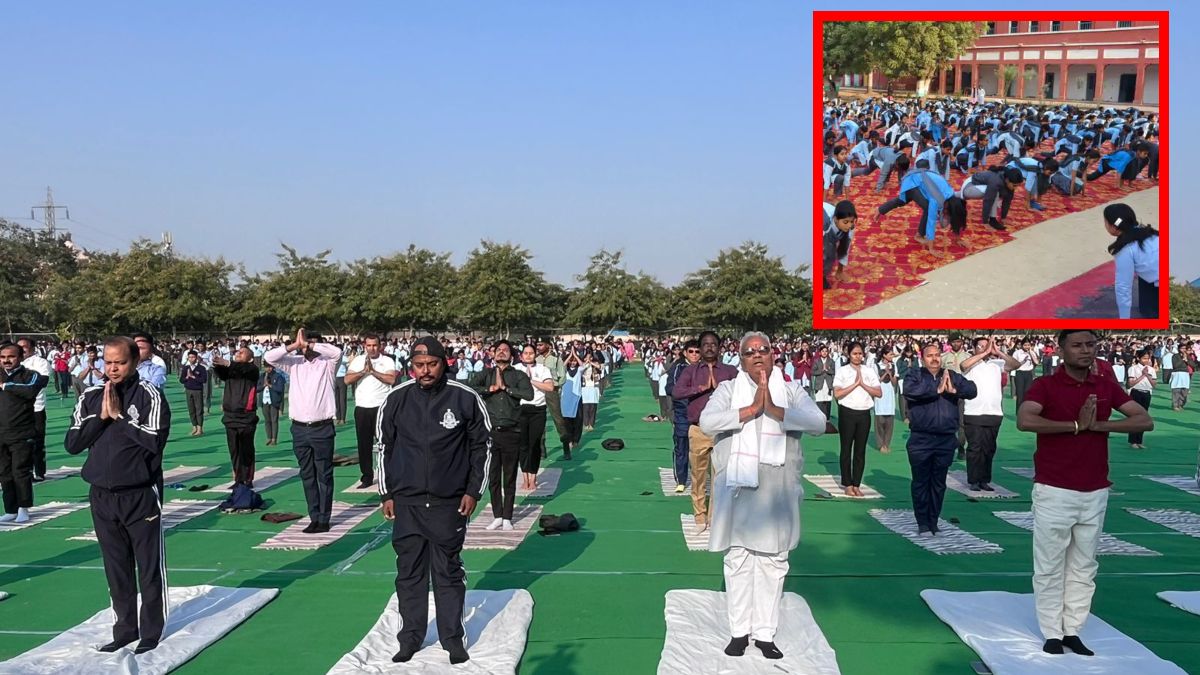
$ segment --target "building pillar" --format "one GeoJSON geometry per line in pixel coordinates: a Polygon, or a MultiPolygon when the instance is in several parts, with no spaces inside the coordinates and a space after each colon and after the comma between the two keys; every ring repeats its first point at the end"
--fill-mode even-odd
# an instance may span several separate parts
{"type": "Polygon", "coordinates": [[[972,74],[971,83],[972,89],[978,89],[980,85],[979,76],[979,67],[977,63],[973,62],[972,65],[972,74]]]}
{"type": "Polygon", "coordinates": [[[1025,72],[1025,61],[1018,61],[1016,81],[1014,91],[1017,98],[1025,98],[1024,92],[1025,72]]]}
{"type": "Polygon", "coordinates": [[[1065,60],[1060,63],[1061,77],[1061,100],[1065,101],[1068,100],[1069,63],[1065,60]]]}
{"type": "Polygon", "coordinates": [[[1044,99],[1046,92],[1045,88],[1046,80],[1046,63],[1040,59],[1037,65],[1038,70],[1037,79],[1037,98],[1044,99]]]}
{"type": "Polygon", "coordinates": [[[1139,59],[1136,70],[1137,76],[1135,86],[1134,103],[1139,105],[1144,104],[1143,100],[1146,70],[1148,65],[1145,60],[1139,59]]]}
{"type": "Polygon", "coordinates": [[[1103,61],[1097,61],[1095,65],[1096,73],[1096,86],[1094,102],[1099,103],[1103,103],[1104,101],[1103,95],[1104,83],[1104,70],[1105,66],[1103,61]]]}

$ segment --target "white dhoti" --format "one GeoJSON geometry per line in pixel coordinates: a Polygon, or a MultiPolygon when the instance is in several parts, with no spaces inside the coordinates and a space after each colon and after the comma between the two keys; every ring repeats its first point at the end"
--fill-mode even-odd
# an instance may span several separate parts
{"type": "Polygon", "coordinates": [[[1039,626],[1045,639],[1060,639],[1066,635],[1077,635],[1089,616],[1098,565],[1096,554],[1107,505],[1109,489],[1084,492],[1065,489],[1038,483],[1034,485],[1032,511],[1034,519],[1033,554],[1033,585],[1039,626]]]}
{"type": "Polygon", "coordinates": [[[757,552],[742,547],[734,546],[727,551],[724,558],[724,573],[728,614],[732,637],[751,635],[754,640],[773,643],[779,620],[779,610],[784,579],[789,569],[788,552],[774,554],[757,552]]]}

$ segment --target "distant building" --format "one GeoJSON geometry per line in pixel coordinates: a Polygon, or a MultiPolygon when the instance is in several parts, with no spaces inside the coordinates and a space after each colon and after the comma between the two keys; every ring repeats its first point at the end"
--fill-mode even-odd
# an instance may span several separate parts
{"type": "MultiPolygon", "coordinates": [[[[930,84],[930,93],[968,95],[974,87],[982,86],[989,97],[1071,102],[1157,106],[1159,102],[1159,25],[1153,21],[1022,21],[981,22],[986,31],[968,51],[946,65],[930,84]],[[1006,65],[1015,67],[1016,76],[1009,82],[1005,76],[1006,65]]],[[[842,75],[840,84],[844,87],[865,87],[865,78],[862,74],[842,75]]],[[[891,83],[898,90],[915,90],[915,78],[902,78],[891,83]]],[[[885,91],[890,81],[877,72],[873,80],[874,90],[885,91]]]]}

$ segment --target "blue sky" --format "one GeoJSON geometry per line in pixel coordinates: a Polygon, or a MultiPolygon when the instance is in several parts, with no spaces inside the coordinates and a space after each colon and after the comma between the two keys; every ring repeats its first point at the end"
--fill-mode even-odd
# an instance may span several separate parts
{"type": "MultiPolygon", "coordinates": [[[[180,252],[243,261],[252,271],[271,266],[281,240],[308,252],[331,248],[344,261],[401,250],[411,243],[451,253],[458,264],[483,237],[520,242],[552,281],[570,284],[598,248],[624,249],[631,271],[646,270],[672,285],[718,251],[751,238],[767,242],[791,266],[810,260],[811,7],[792,2],[546,2],[474,3],[397,2],[7,3],[4,9],[5,160],[0,166],[0,216],[26,219],[51,185],[59,202],[70,206],[73,221],[61,221],[85,247],[110,249],[170,229],[180,252]]],[[[1200,264],[1183,259],[1181,240],[1196,237],[1195,224],[1175,223],[1174,270],[1200,277],[1200,264]]],[[[1122,8],[1118,2],[1058,3],[1061,8],[1122,8]]],[[[1173,107],[1186,110],[1197,94],[1179,87],[1173,107]]],[[[1194,47],[1178,44],[1173,58],[1185,61],[1194,47]]],[[[1040,3],[1013,1],[1005,9],[1043,8],[1040,3]]],[[[1174,140],[1178,153],[1197,141],[1179,135],[1174,140]]],[[[1196,10],[1184,9],[1174,19],[1182,26],[1196,10]]],[[[891,8],[895,3],[865,3],[856,9],[891,8]]]]}

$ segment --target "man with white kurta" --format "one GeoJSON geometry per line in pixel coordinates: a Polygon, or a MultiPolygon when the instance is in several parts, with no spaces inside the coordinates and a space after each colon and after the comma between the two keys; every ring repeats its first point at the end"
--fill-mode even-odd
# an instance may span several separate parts
{"type": "Polygon", "coordinates": [[[765,657],[776,660],[784,656],[774,643],[784,578],[788,570],[788,553],[799,544],[802,458],[800,438],[803,431],[817,436],[825,431],[826,417],[798,382],[785,382],[781,372],[773,367],[770,339],[762,333],[752,332],[741,338],[739,375],[718,385],[700,416],[700,430],[714,438],[713,464],[716,469],[711,506],[710,551],[725,551],[724,566],[727,605],[732,639],[724,652],[731,656],[742,656],[752,636],[765,657]]]}

